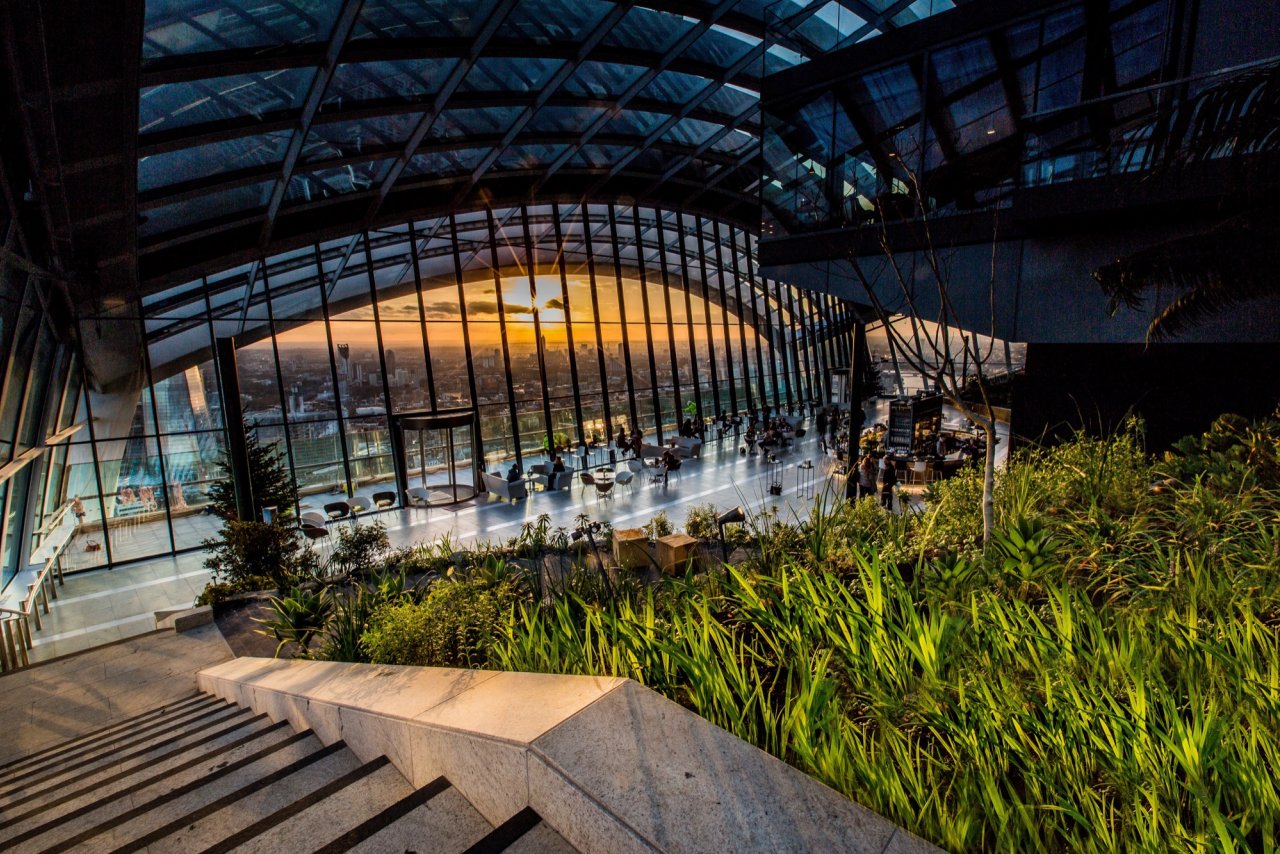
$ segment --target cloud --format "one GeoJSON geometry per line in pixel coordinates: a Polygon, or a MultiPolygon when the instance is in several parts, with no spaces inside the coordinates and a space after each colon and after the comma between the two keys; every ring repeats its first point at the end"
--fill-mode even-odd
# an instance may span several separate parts
{"type": "Polygon", "coordinates": [[[562,300],[558,298],[553,298],[546,301],[545,308],[549,310],[564,310],[564,304],[562,300]]]}
{"type": "Polygon", "coordinates": [[[456,319],[460,317],[460,310],[457,302],[453,301],[438,301],[425,304],[425,313],[427,318],[432,319],[456,319]]]}

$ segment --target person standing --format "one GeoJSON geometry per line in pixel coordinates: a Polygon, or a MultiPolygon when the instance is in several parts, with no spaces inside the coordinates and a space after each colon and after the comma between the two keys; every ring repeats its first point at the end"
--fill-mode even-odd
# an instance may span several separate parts
{"type": "Polygon", "coordinates": [[[885,457],[884,466],[881,476],[881,506],[888,511],[893,512],[893,499],[894,487],[899,483],[894,464],[885,457]]]}
{"type": "Polygon", "coordinates": [[[869,455],[864,457],[862,462],[857,471],[857,498],[874,496],[876,489],[876,471],[874,459],[869,455]]]}

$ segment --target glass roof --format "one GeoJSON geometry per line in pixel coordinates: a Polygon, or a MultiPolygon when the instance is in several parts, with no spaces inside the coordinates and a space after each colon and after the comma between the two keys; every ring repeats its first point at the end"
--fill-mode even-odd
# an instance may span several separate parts
{"type": "MultiPolygon", "coordinates": [[[[183,244],[192,241],[191,263],[205,263],[250,248],[216,244],[219,235],[254,235],[258,246],[270,247],[277,221],[336,196],[366,194],[369,202],[359,222],[377,222],[380,209],[466,208],[498,202],[486,185],[526,198],[540,193],[635,197],[682,205],[698,197],[732,221],[756,221],[760,137],[759,88],[765,71],[795,65],[851,38],[864,38],[951,6],[950,2],[887,0],[692,0],[644,5],[627,0],[146,0],[139,99],[139,246],[144,280],[151,252],[183,256],[183,244]]],[[[350,216],[351,206],[333,206],[334,216],[350,216]]]]}
{"type": "MultiPolygon", "coordinates": [[[[1169,0],[1130,0],[1112,3],[1091,23],[1082,1],[993,26],[863,68],[850,68],[827,85],[772,98],[763,126],[762,201],[767,216],[792,233],[919,215],[911,186],[920,186],[930,214],[956,213],[1008,201],[1016,187],[1097,177],[1138,168],[1121,153],[1132,150],[1131,140],[1143,138],[1157,114],[1160,81],[1167,72],[1165,38],[1171,15],[1169,0]],[[1090,52],[1090,39],[1101,46],[1090,52]]],[[[939,4],[905,3],[889,17],[893,22],[940,11],[939,4]]],[[[854,39],[859,31],[826,13],[827,6],[798,27],[820,19],[854,39]]]]}

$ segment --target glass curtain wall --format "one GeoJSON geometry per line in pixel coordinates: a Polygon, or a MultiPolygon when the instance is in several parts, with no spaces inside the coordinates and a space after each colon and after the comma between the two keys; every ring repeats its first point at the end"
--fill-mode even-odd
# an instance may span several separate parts
{"type": "MultiPolygon", "coordinates": [[[[29,563],[33,553],[67,514],[61,512],[70,470],[80,457],[66,441],[76,433],[70,428],[85,421],[80,365],[55,328],[46,307],[46,283],[33,276],[17,257],[16,231],[11,223],[3,235],[6,252],[0,260],[0,352],[4,358],[0,372],[0,526],[0,590],[7,586],[29,563]]],[[[86,517],[101,518],[101,506],[86,496],[86,517]]]]}
{"type": "Polygon", "coordinates": [[[685,417],[701,421],[768,408],[797,411],[823,393],[815,379],[846,346],[825,339],[847,334],[821,300],[757,274],[755,235],[694,213],[618,205],[555,204],[477,211],[390,226],[299,248],[146,296],[129,310],[146,335],[145,384],[135,395],[88,401],[104,410],[78,459],[99,466],[81,473],[77,490],[95,493],[115,562],[196,547],[219,527],[207,508],[225,438],[213,341],[235,337],[242,409],[261,442],[278,446],[298,486],[303,512],[342,498],[358,503],[395,484],[389,420],[395,416],[474,408],[478,418],[478,459],[491,472],[517,461],[526,467],[554,452],[609,439],[621,427],[640,426],[649,442],[674,434],[685,417]]]}

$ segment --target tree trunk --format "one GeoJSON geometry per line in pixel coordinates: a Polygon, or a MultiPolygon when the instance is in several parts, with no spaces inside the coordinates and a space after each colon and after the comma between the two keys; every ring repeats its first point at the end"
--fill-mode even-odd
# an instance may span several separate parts
{"type": "Polygon", "coordinates": [[[983,520],[983,543],[984,549],[992,539],[994,524],[995,451],[997,438],[996,427],[996,421],[988,407],[988,417],[982,420],[981,424],[986,438],[986,448],[984,465],[982,506],[983,520]]]}

